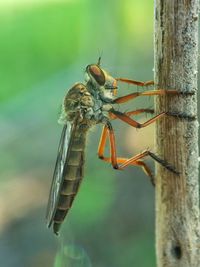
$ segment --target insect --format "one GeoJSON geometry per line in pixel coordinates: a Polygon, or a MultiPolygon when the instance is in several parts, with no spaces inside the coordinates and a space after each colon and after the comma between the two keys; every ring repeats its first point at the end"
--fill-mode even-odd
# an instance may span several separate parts
{"type": "Polygon", "coordinates": [[[146,127],[167,114],[163,112],[142,123],[136,121],[131,116],[143,113],[153,113],[153,109],[139,109],[123,113],[114,108],[116,104],[122,104],[135,98],[141,96],[150,96],[170,94],[177,94],[177,91],[173,90],[168,91],[164,90],[155,90],[140,92],[136,92],[120,97],[115,97],[119,82],[133,84],[140,86],[152,85],[154,81],[142,82],[121,78],[114,78],[101,68],[99,59],[97,64],[87,65],[85,73],[85,83],[77,83],[69,90],[64,98],[61,115],[59,121],[63,126],[53,178],[49,198],[46,217],[48,227],[53,226],[54,233],[58,234],[60,227],[72,204],[77,193],[83,177],[83,173],[85,157],[84,155],[86,138],[89,129],[97,124],[102,124],[103,128],[98,149],[98,157],[106,162],[111,163],[114,169],[123,169],[130,165],[134,165],[142,167],[146,174],[153,180],[153,176],[150,169],[142,159],[149,156],[162,165],[171,172],[178,173],[173,167],[164,160],[160,158],[152,152],[148,150],[129,158],[118,157],[116,152],[115,137],[114,131],[111,122],[113,120],[118,119],[136,128],[146,127]],[[103,156],[107,139],[110,144],[110,157],[103,156]]]}

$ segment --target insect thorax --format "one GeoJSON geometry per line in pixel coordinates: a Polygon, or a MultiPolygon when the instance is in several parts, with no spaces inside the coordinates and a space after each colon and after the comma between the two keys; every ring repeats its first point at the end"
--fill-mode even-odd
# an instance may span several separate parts
{"type": "Polygon", "coordinates": [[[81,125],[86,128],[89,128],[94,125],[98,123],[102,122],[106,119],[106,115],[103,111],[103,103],[101,99],[95,96],[95,97],[88,91],[86,86],[85,85],[81,83],[77,83],[70,89],[64,99],[62,107],[62,111],[59,119],[59,123],[64,124],[68,121],[73,122],[78,116],[78,121],[80,126],[81,125]]]}

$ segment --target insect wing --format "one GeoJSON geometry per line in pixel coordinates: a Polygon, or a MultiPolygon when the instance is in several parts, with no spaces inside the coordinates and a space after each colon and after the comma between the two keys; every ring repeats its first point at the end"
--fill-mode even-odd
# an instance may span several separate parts
{"type": "Polygon", "coordinates": [[[68,122],[63,128],[59,145],[58,149],[58,153],[52,181],[49,197],[46,216],[47,224],[48,227],[50,227],[54,218],[55,212],[56,212],[57,204],[63,179],[63,171],[65,163],[67,159],[67,154],[69,149],[70,143],[73,133],[73,125],[68,122]]]}

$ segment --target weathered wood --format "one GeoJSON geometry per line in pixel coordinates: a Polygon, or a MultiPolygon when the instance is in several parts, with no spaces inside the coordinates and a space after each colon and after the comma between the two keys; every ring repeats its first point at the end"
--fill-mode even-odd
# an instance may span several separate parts
{"type": "MultiPolygon", "coordinates": [[[[168,116],[156,123],[156,150],[161,157],[173,164],[180,173],[180,175],[173,174],[157,164],[156,169],[156,241],[157,267],[195,267],[200,266],[200,228],[199,205],[198,164],[198,125],[197,120],[190,120],[171,117],[168,116]]],[[[175,89],[182,92],[195,92],[194,95],[167,96],[157,97],[156,102],[156,109],[157,113],[168,111],[178,113],[183,113],[187,116],[197,116],[197,99],[196,95],[197,87],[198,34],[198,0],[155,0],[155,81],[159,88],[170,89],[175,89]]]]}

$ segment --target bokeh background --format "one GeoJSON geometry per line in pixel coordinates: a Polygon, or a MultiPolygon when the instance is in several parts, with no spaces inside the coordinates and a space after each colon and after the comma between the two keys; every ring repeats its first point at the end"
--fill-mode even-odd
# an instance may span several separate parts
{"type": "MultiPolygon", "coordinates": [[[[75,82],[84,80],[84,69],[89,64],[97,62],[98,57],[102,55],[102,67],[108,71],[115,77],[124,77],[144,81],[153,79],[153,1],[145,0],[112,0],[108,1],[76,0],[0,0],[0,7],[0,132],[0,168],[1,172],[0,187],[0,252],[1,266],[10,267],[92,267],[124,267],[137,266],[144,267],[155,266],[154,231],[154,190],[148,179],[139,167],[130,167],[123,171],[113,170],[110,165],[101,161],[96,157],[101,125],[91,131],[87,143],[85,177],[78,195],[58,237],[45,225],[45,215],[50,185],[54,168],[58,144],[62,128],[57,122],[63,97],[67,91],[75,82]]],[[[131,156],[147,148],[153,149],[153,125],[141,130],[133,129],[125,124],[114,122],[116,133],[118,153],[121,156],[131,156]]],[[[144,107],[153,108],[153,100],[147,97],[133,101],[119,110],[126,111],[144,107]]],[[[119,95],[144,89],[120,84],[119,95]]],[[[145,121],[148,117],[138,117],[137,121],[145,121]]],[[[153,168],[153,163],[147,160],[148,164],[153,168]]]]}

